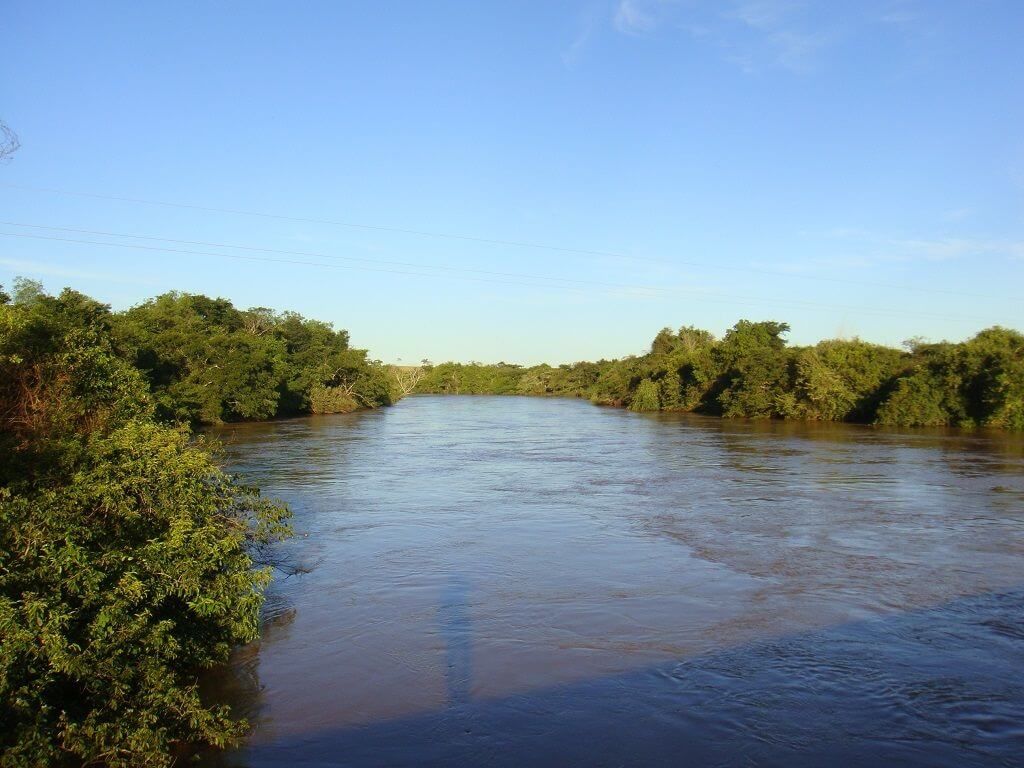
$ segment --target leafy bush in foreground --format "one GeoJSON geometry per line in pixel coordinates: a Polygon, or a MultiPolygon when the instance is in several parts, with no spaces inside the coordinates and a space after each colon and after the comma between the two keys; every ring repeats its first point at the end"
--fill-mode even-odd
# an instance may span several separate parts
{"type": "Polygon", "coordinates": [[[197,740],[223,746],[243,729],[224,708],[204,706],[195,687],[199,670],[225,660],[232,646],[255,638],[267,569],[255,568],[254,555],[262,545],[287,534],[286,509],[261,500],[255,490],[238,485],[217,468],[204,444],[192,442],[186,430],[157,424],[142,376],[112,351],[108,308],[68,290],[55,298],[21,290],[14,304],[0,304],[0,638],[0,762],[5,766],[100,764],[116,766],[168,765],[173,745],[197,740]]]}

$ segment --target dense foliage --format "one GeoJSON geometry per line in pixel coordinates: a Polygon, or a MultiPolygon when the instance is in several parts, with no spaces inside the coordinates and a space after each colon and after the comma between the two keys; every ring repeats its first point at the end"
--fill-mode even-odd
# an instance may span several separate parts
{"type": "Polygon", "coordinates": [[[218,468],[204,442],[192,438],[185,427],[159,423],[143,375],[118,353],[114,330],[119,320],[104,306],[68,289],[58,297],[45,296],[33,284],[22,284],[14,297],[0,296],[0,674],[0,765],[13,766],[102,764],[116,766],[169,764],[174,745],[196,741],[225,745],[242,730],[225,709],[204,704],[195,685],[199,670],[225,660],[232,646],[255,638],[268,569],[255,564],[263,547],[287,533],[287,510],[261,499],[256,490],[239,485],[218,468]]]}
{"type": "Polygon", "coordinates": [[[170,292],[113,317],[114,328],[119,349],[149,379],[159,418],[196,423],[214,423],[313,413],[345,412],[391,404],[394,397],[392,379],[384,365],[368,360],[366,351],[350,348],[347,331],[335,331],[329,323],[306,319],[293,312],[277,313],[263,307],[242,311],[224,299],[170,292]]]}
{"type": "Polygon", "coordinates": [[[690,327],[660,330],[647,354],[615,360],[567,365],[522,367],[504,363],[494,365],[446,363],[427,367],[416,391],[429,393],[560,395],[587,397],[597,403],[624,406],[637,411],[689,411],[731,417],[809,419],[907,426],[950,425],[1024,429],[1024,334],[995,326],[960,344],[913,344],[905,351],[855,340],[827,340],[810,347],[788,347],[785,336],[790,328],[785,323],[740,321],[719,340],[708,332],[690,327]]]}

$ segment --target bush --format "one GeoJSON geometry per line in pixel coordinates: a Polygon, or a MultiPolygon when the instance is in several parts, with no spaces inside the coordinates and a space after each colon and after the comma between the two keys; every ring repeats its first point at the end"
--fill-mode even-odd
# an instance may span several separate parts
{"type": "Polygon", "coordinates": [[[658,411],[660,408],[658,385],[649,379],[645,379],[640,382],[635,391],[629,406],[630,411],[643,412],[658,411]]]}
{"type": "Polygon", "coordinates": [[[909,376],[899,380],[895,389],[890,396],[878,409],[877,423],[881,425],[900,426],[938,426],[950,424],[950,415],[943,405],[943,394],[941,386],[926,370],[920,370],[909,376]]]}
{"type": "Polygon", "coordinates": [[[326,387],[318,384],[310,391],[310,409],[313,414],[351,413],[359,408],[359,404],[348,392],[344,387],[326,387]]]}
{"type": "Polygon", "coordinates": [[[268,503],[221,472],[203,442],[192,442],[186,429],[156,424],[141,376],[111,350],[108,309],[68,290],[58,298],[34,295],[28,302],[0,307],[0,656],[0,750],[5,767],[94,763],[115,766],[169,764],[172,745],[196,740],[224,746],[243,731],[224,708],[205,706],[195,686],[200,669],[225,661],[233,645],[254,639],[268,570],[254,566],[260,548],[287,533],[287,509],[268,503]]]}

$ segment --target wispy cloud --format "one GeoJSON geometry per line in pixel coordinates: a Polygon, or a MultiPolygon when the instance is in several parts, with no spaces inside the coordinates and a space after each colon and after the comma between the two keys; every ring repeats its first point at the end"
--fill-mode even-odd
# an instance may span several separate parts
{"type": "Polygon", "coordinates": [[[942,216],[948,221],[958,222],[969,218],[973,215],[974,211],[968,207],[961,207],[946,211],[942,216]]]}
{"type": "Polygon", "coordinates": [[[795,3],[782,0],[751,0],[747,2],[742,2],[722,14],[727,18],[734,19],[747,26],[758,29],[774,29],[782,23],[786,15],[790,14],[796,7],[795,3]]]}
{"type": "Polygon", "coordinates": [[[898,239],[888,241],[896,253],[936,261],[954,260],[967,257],[1000,256],[1015,259],[1024,259],[1024,241],[977,238],[960,238],[948,237],[932,239],[898,239]]]}
{"type": "Polygon", "coordinates": [[[770,65],[797,71],[807,71],[816,54],[826,45],[826,37],[819,31],[801,28],[798,22],[803,5],[792,0],[743,0],[739,2],[722,3],[705,0],[618,0],[612,21],[614,28],[621,33],[640,36],[662,26],[686,31],[692,37],[719,48],[724,58],[751,73],[770,65]]]}
{"type": "Polygon", "coordinates": [[[928,18],[917,5],[916,0],[890,0],[880,8],[877,14],[877,21],[882,24],[914,32],[919,31],[923,28],[928,26],[928,18]]]}
{"type": "Polygon", "coordinates": [[[887,262],[899,261],[904,262],[925,261],[938,262],[972,258],[992,257],[1024,261],[1024,241],[1010,238],[991,238],[967,236],[927,236],[909,237],[878,234],[863,229],[846,227],[834,229],[824,233],[827,238],[845,241],[844,249],[858,252],[864,266],[887,262]]]}
{"type": "Polygon", "coordinates": [[[802,74],[814,73],[826,60],[826,54],[849,36],[883,23],[911,34],[925,23],[913,0],[871,0],[863,4],[840,5],[817,0],[617,0],[611,24],[620,33],[638,37],[664,27],[687,33],[693,41],[716,49],[723,60],[730,62],[751,75],[776,68],[802,74]]]}
{"type": "Polygon", "coordinates": [[[791,30],[779,30],[768,36],[768,43],[774,54],[774,63],[783,68],[796,72],[806,72],[811,71],[817,66],[821,52],[827,47],[829,40],[827,35],[820,33],[808,33],[791,30]]]}
{"type": "Polygon", "coordinates": [[[619,0],[613,19],[613,24],[618,31],[628,34],[639,34],[650,31],[656,24],[656,9],[653,5],[646,3],[642,0],[619,0]]]}
{"type": "Polygon", "coordinates": [[[752,73],[768,68],[779,68],[800,73],[811,72],[818,66],[820,56],[835,36],[835,31],[810,15],[805,3],[788,0],[746,0],[735,4],[721,15],[725,23],[720,26],[719,43],[730,52],[727,58],[741,65],[745,71],[752,73]]]}
{"type": "Polygon", "coordinates": [[[588,12],[582,19],[578,33],[567,48],[562,52],[561,57],[564,65],[570,67],[576,64],[580,59],[594,33],[597,24],[598,16],[592,12],[588,12]]]}

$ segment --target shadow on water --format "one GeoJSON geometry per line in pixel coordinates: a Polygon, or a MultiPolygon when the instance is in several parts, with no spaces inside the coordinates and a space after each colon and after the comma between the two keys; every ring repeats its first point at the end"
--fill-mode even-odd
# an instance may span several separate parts
{"type": "Polygon", "coordinates": [[[210,761],[221,766],[343,765],[348,766],[635,766],[723,765],[802,766],[841,765],[1020,766],[1024,744],[1024,589],[958,599],[938,607],[855,623],[655,665],[626,673],[494,699],[470,699],[468,686],[470,626],[465,606],[466,583],[456,578],[444,591],[440,619],[448,645],[450,704],[445,710],[357,727],[321,730],[280,739],[210,761]]]}
{"type": "Polygon", "coordinates": [[[441,635],[445,642],[445,658],[446,662],[445,679],[449,705],[463,705],[469,701],[472,679],[472,668],[471,649],[472,645],[471,624],[468,601],[469,585],[464,576],[452,576],[441,594],[438,616],[441,635]]]}
{"type": "Polygon", "coordinates": [[[269,642],[287,632],[295,617],[295,610],[288,600],[279,595],[269,594],[263,607],[261,619],[260,639],[235,650],[230,664],[216,667],[205,674],[200,682],[200,690],[205,700],[229,706],[234,716],[252,722],[257,721],[265,705],[263,698],[264,689],[259,676],[260,654],[263,643],[269,642]]]}

